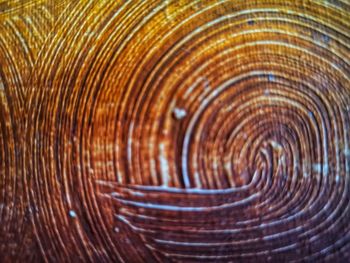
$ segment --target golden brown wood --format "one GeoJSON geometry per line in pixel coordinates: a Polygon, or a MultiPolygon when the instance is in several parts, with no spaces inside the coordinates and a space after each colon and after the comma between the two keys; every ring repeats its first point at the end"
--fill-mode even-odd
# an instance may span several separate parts
{"type": "Polygon", "coordinates": [[[0,262],[26,261],[69,262],[232,262],[347,262],[350,257],[350,6],[349,0],[287,0],[129,1],[61,1],[0,1],[0,262]]]}

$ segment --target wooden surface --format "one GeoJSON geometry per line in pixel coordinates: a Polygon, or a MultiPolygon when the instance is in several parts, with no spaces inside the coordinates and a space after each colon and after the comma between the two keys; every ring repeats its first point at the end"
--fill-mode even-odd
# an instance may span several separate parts
{"type": "Polygon", "coordinates": [[[345,262],[350,260],[350,0],[310,0],[160,1],[76,1],[56,0],[0,1],[0,262],[345,262]]]}

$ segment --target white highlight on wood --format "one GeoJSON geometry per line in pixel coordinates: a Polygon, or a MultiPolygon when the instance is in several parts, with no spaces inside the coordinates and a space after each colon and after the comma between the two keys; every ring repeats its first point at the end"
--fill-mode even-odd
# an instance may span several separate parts
{"type": "Polygon", "coordinates": [[[160,155],[159,156],[160,165],[161,173],[163,184],[165,187],[169,186],[170,177],[169,170],[169,166],[168,161],[165,155],[165,146],[162,142],[159,146],[160,155]]]}
{"type": "Polygon", "coordinates": [[[76,212],[74,210],[70,210],[69,212],[69,216],[72,218],[76,218],[77,216],[76,212]]]}
{"type": "Polygon", "coordinates": [[[185,110],[181,108],[177,108],[177,107],[173,110],[173,114],[176,119],[180,120],[184,118],[187,114],[186,110],[185,110]]]}

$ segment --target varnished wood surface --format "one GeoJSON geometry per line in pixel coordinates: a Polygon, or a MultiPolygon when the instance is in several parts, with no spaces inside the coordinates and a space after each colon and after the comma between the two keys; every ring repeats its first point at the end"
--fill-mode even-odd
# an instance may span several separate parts
{"type": "Polygon", "coordinates": [[[315,0],[155,1],[62,1],[35,0],[31,1],[0,1],[0,262],[325,262],[347,262],[350,256],[350,4],[348,0],[315,0]]]}

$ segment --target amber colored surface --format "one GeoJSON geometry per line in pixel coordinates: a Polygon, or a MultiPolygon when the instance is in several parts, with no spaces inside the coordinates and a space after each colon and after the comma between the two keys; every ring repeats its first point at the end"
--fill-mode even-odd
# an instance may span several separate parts
{"type": "Polygon", "coordinates": [[[130,1],[0,0],[0,262],[348,262],[350,257],[350,0],[295,0],[130,1]]]}

